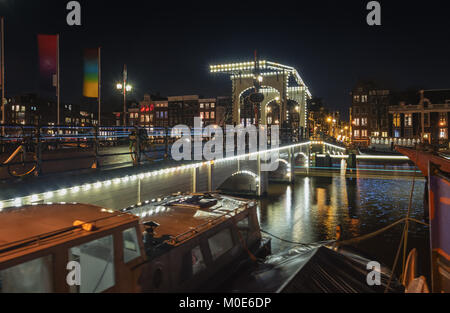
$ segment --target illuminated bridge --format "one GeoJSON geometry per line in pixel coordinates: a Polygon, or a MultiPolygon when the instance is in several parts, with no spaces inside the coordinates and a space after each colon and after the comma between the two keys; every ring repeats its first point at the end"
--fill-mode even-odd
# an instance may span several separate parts
{"type": "MultiPolygon", "coordinates": [[[[294,141],[282,143],[279,148],[269,149],[262,151],[237,155],[226,157],[212,161],[185,161],[177,162],[164,157],[170,147],[166,130],[153,130],[150,134],[155,141],[166,138],[154,151],[155,156],[152,162],[143,160],[136,166],[110,167],[104,164],[106,158],[110,163],[112,158],[131,160],[127,146],[121,145],[118,137],[128,137],[126,129],[115,130],[114,136],[104,130],[92,130],[100,134],[94,135],[87,132],[77,135],[72,134],[44,136],[37,141],[35,137],[31,142],[39,146],[34,148],[44,150],[44,146],[50,147],[58,141],[59,149],[40,152],[41,161],[35,160],[30,163],[40,163],[45,174],[37,177],[27,177],[19,180],[3,179],[0,190],[0,210],[9,207],[16,207],[27,204],[58,203],[63,202],[70,203],[74,202],[95,204],[106,208],[121,209],[140,202],[150,201],[178,192],[214,191],[218,190],[226,193],[255,196],[262,196],[266,191],[270,182],[295,183],[295,169],[301,168],[308,171],[310,167],[316,167],[318,158],[327,157],[333,159],[346,159],[350,157],[344,147],[322,141],[294,141]],[[278,169],[271,172],[263,171],[262,167],[269,162],[267,156],[277,151],[276,159],[272,155],[270,161],[278,163],[278,169]],[[85,140],[76,144],[87,146],[82,149],[72,147],[73,141],[68,139],[75,138],[85,140]],[[58,167],[60,172],[46,173],[45,169],[58,167]],[[103,145],[111,142],[114,137],[115,146],[103,145]],[[62,146],[65,141],[70,146],[62,146]],[[79,168],[73,171],[75,164],[79,168]],[[91,164],[98,165],[91,169],[91,164]]],[[[3,163],[0,169],[7,175],[6,167],[3,163]]],[[[361,158],[371,158],[366,156],[357,156],[361,158]]],[[[392,159],[398,157],[386,157],[392,159]]]]}
{"type": "MultiPolygon", "coordinates": [[[[313,143],[309,141],[288,143],[274,149],[228,157],[212,161],[194,161],[178,162],[163,158],[156,162],[144,162],[140,166],[116,168],[108,170],[92,169],[85,173],[76,171],[63,172],[39,177],[31,177],[24,180],[4,182],[0,194],[0,208],[17,207],[26,204],[58,203],[63,202],[69,203],[77,202],[94,204],[113,209],[120,209],[141,202],[150,201],[173,193],[180,192],[212,191],[219,190],[226,193],[260,196],[265,193],[270,181],[293,183],[295,179],[295,169],[300,159],[300,164],[306,168],[310,166],[310,155],[313,143]],[[261,171],[262,166],[269,163],[267,155],[277,151],[276,157],[269,160],[278,163],[278,170],[271,172],[261,171]]],[[[323,142],[326,151],[335,155],[341,155],[345,154],[345,148],[323,142]]],[[[73,158],[68,161],[74,163],[73,158]]]]}
{"type": "Polygon", "coordinates": [[[232,82],[233,123],[237,125],[242,123],[242,112],[245,95],[255,89],[255,81],[260,87],[258,91],[264,95],[263,102],[257,103],[258,109],[258,125],[269,125],[277,121],[279,125],[291,124],[294,115],[298,115],[298,127],[303,138],[306,138],[307,116],[307,100],[311,99],[312,95],[297,70],[293,67],[266,60],[254,60],[256,61],[210,65],[210,73],[220,73],[229,75],[232,82]],[[278,115],[273,120],[267,119],[271,104],[277,108],[278,115]],[[290,103],[295,105],[287,105],[290,103]]]}

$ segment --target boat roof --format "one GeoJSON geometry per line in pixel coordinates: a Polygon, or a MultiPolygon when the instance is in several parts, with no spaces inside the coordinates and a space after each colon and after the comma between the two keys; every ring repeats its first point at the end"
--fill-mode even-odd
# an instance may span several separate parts
{"type": "Polygon", "coordinates": [[[256,205],[253,201],[216,194],[193,194],[189,195],[182,195],[170,197],[160,201],[150,202],[131,207],[124,210],[140,217],[142,223],[154,222],[160,225],[154,229],[154,238],[163,238],[171,237],[173,245],[179,243],[193,236],[212,227],[245,210],[250,206],[256,205]]]}
{"type": "Polygon", "coordinates": [[[20,246],[22,249],[25,242],[34,242],[38,239],[46,238],[50,238],[54,235],[63,233],[66,231],[72,235],[68,237],[58,236],[58,241],[51,243],[56,244],[66,241],[70,241],[76,238],[90,235],[123,225],[131,223],[139,219],[135,216],[121,212],[116,212],[100,207],[92,205],[74,203],[72,204],[54,204],[27,206],[16,208],[5,209],[0,212],[0,261],[2,261],[2,257],[6,251],[11,252],[15,246],[20,246]],[[74,221],[80,221],[84,223],[90,223],[96,227],[91,231],[84,231],[74,232],[74,221]]]}

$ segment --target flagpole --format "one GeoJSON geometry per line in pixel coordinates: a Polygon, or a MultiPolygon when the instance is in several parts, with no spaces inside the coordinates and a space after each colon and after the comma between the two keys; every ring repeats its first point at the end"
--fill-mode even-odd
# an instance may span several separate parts
{"type": "Polygon", "coordinates": [[[59,52],[60,48],[60,36],[61,35],[57,34],[57,126],[60,126],[60,50],[59,52]]]}
{"type": "MultiPolygon", "coordinates": [[[[1,85],[2,89],[1,98],[2,122],[3,126],[6,122],[5,109],[5,60],[4,56],[5,52],[4,45],[5,45],[4,38],[4,17],[1,17],[1,85]]],[[[3,135],[5,130],[2,126],[2,133],[3,135]]]]}
{"type": "Polygon", "coordinates": [[[123,107],[123,126],[125,127],[127,123],[127,114],[126,99],[126,95],[127,77],[127,67],[125,63],[123,71],[123,102],[124,100],[123,107]]]}
{"type": "Polygon", "coordinates": [[[101,47],[99,47],[98,50],[98,125],[100,128],[101,122],[101,47]]]}

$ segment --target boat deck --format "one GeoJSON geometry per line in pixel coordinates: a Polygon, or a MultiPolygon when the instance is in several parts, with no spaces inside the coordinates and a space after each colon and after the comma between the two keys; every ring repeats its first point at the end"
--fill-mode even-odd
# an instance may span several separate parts
{"type": "Polygon", "coordinates": [[[192,202],[192,196],[179,196],[156,202],[145,203],[137,206],[126,209],[126,211],[139,216],[142,224],[151,221],[160,225],[154,229],[154,238],[171,238],[171,243],[175,245],[184,241],[214,226],[247,209],[248,206],[255,204],[250,201],[242,199],[238,199],[216,194],[213,195],[203,194],[196,197],[199,197],[192,202]]]}

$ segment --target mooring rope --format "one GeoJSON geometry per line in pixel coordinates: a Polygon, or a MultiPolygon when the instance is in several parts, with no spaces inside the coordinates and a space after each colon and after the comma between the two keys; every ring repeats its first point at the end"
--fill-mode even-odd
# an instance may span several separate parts
{"type": "Polygon", "coordinates": [[[322,241],[310,243],[297,242],[282,238],[271,233],[261,229],[260,231],[283,242],[304,246],[316,246],[325,244],[334,243],[338,246],[345,245],[349,245],[353,244],[375,237],[388,230],[408,220],[425,226],[429,226],[429,224],[413,218],[403,218],[387,226],[368,234],[363,235],[345,240],[340,241],[334,240],[322,241]]]}
{"type": "MultiPolygon", "coordinates": [[[[409,201],[408,209],[406,218],[406,222],[404,227],[402,235],[396,255],[391,273],[388,283],[386,287],[385,292],[386,294],[390,286],[396,268],[400,251],[402,247],[402,241],[403,243],[403,255],[402,276],[404,275],[405,269],[406,256],[407,246],[409,227],[409,223],[410,215],[412,204],[412,199],[414,191],[416,174],[415,170],[414,173],[412,184],[409,201]]],[[[416,151],[415,164],[417,164],[418,154],[417,145],[416,147],[416,151]]]]}

